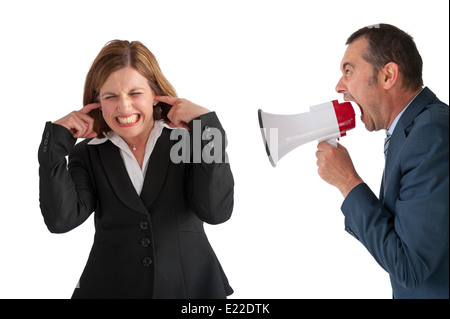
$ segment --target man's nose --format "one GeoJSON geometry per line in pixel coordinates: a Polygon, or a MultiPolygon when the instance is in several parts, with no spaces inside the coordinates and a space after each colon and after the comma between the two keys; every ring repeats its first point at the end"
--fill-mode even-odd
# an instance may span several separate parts
{"type": "Polygon", "coordinates": [[[347,89],[343,82],[343,78],[342,76],[337,84],[335,89],[337,93],[342,93],[342,94],[346,92],[347,90],[347,89]]]}

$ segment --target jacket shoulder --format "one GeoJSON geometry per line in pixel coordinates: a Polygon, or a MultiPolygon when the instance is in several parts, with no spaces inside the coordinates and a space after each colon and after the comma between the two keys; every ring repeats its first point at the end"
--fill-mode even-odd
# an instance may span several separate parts
{"type": "Polygon", "coordinates": [[[436,98],[426,105],[423,109],[414,119],[410,126],[406,128],[407,135],[412,130],[421,129],[425,129],[433,131],[438,130],[449,130],[449,106],[436,98]]]}
{"type": "Polygon", "coordinates": [[[85,139],[75,144],[73,149],[72,152],[72,153],[77,152],[75,153],[86,152],[88,148],[89,147],[94,145],[88,145],[88,143],[93,139],[85,139]]]}
{"type": "Polygon", "coordinates": [[[439,101],[439,103],[434,103],[427,105],[423,112],[419,114],[415,120],[415,124],[424,125],[438,125],[444,128],[449,126],[449,106],[439,101]]]}
{"type": "Polygon", "coordinates": [[[91,145],[87,144],[93,139],[85,139],[75,144],[69,156],[69,165],[73,164],[75,162],[85,162],[85,163],[89,162],[90,157],[89,152],[90,147],[95,147],[95,145],[91,145]]]}

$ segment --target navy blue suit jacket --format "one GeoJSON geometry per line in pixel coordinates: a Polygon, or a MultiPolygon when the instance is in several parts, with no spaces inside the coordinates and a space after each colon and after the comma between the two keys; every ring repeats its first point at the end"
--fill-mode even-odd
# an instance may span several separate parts
{"type": "Polygon", "coordinates": [[[391,137],[380,194],[378,199],[366,184],[357,185],[348,195],[341,208],[344,214],[346,230],[360,241],[368,250],[376,260],[390,275],[394,298],[407,299],[449,298],[449,107],[437,99],[431,90],[425,88],[411,104],[401,117],[391,137]]]}

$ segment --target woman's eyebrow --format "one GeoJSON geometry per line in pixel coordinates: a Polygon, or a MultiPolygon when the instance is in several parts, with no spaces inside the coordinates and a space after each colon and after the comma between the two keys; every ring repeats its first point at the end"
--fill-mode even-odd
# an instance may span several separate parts
{"type": "Polygon", "coordinates": [[[103,97],[107,95],[115,95],[115,93],[110,92],[106,92],[102,94],[102,98],[103,97]]]}
{"type": "Polygon", "coordinates": [[[130,92],[136,92],[134,91],[144,90],[144,88],[134,88],[129,91],[130,92]]]}
{"type": "MultiPolygon", "coordinates": [[[[138,88],[133,88],[129,90],[129,93],[132,93],[137,91],[144,90],[144,88],[136,87],[138,88]]],[[[102,97],[109,95],[112,96],[116,95],[116,93],[112,92],[106,92],[102,94],[102,97]]]]}

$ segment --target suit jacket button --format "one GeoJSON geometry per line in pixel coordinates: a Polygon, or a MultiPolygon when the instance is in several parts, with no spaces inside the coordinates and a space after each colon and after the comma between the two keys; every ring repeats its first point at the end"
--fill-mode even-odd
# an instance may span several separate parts
{"type": "Polygon", "coordinates": [[[150,242],[149,238],[145,237],[146,238],[142,238],[141,241],[141,245],[144,247],[148,247],[150,243],[150,242]]]}
{"type": "Polygon", "coordinates": [[[149,267],[152,263],[152,259],[149,257],[145,257],[142,261],[143,265],[147,267],[149,267]]]}
{"type": "Polygon", "coordinates": [[[140,228],[143,230],[147,230],[149,225],[150,224],[146,221],[141,221],[140,224],[140,228]]]}

